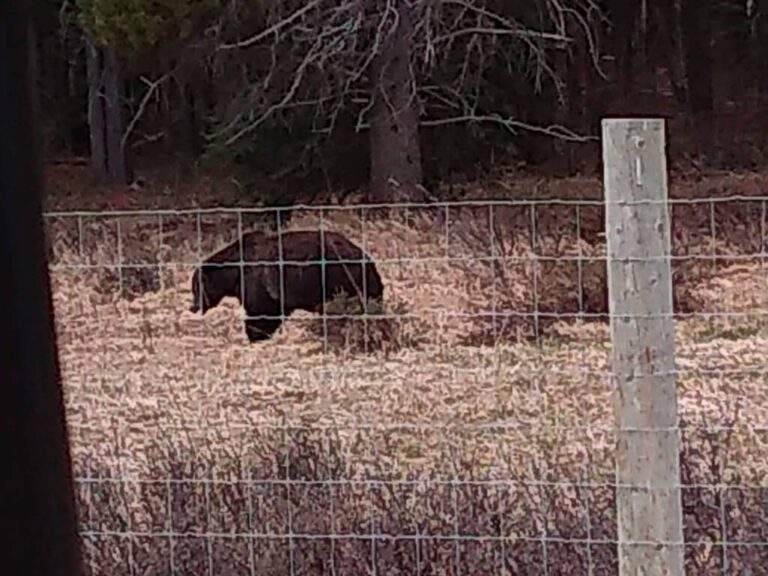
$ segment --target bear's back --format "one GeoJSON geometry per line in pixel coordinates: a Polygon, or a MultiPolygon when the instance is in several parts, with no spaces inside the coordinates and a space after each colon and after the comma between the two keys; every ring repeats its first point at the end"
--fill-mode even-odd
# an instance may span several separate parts
{"type": "MultiPolygon", "coordinates": [[[[246,261],[252,262],[256,261],[273,262],[285,261],[292,262],[318,262],[322,260],[362,260],[363,251],[341,234],[329,231],[323,233],[325,249],[321,247],[321,231],[298,230],[285,232],[279,236],[275,234],[270,235],[254,232],[243,235],[243,250],[246,261]]],[[[239,261],[239,246],[237,242],[221,252],[222,256],[227,257],[234,256],[234,261],[239,261]]]]}

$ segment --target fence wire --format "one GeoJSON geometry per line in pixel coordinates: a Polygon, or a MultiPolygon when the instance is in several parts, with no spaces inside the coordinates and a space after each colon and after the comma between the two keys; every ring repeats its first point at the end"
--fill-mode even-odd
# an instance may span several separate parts
{"type": "MultiPolygon", "coordinates": [[[[45,215],[84,550],[90,574],[586,574],[617,574],[616,489],[635,486],[616,483],[614,449],[619,434],[648,429],[619,429],[614,423],[608,323],[640,317],[610,314],[606,284],[604,201],[523,200],[279,208],[98,212],[53,212],[45,215]],[[355,311],[329,297],[329,267],[361,268],[363,300],[371,291],[364,268],[373,261],[385,285],[382,309],[355,311]],[[209,256],[230,243],[236,257],[210,264],[214,276],[236,269],[235,291],[205,315],[190,313],[190,305],[203,305],[204,280],[192,276],[209,256]],[[263,315],[245,311],[238,303],[275,266],[279,309],[263,315]],[[298,270],[321,269],[319,313],[291,312],[298,270]],[[320,240],[320,255],[291,260],[285,242],[293,230],[313,230],[320,240]],[[371,258],[329,258],[327,237],[341,232],[371,258]],[[248,342],[244,322],[279,321],[280,327],[268,341],[248,342]],[[277,240],[277,258],[242,236],[252,229],[277,240]]],[[[684,547],[688,574],[763,574],[768,563],[768,398],[766,196],[670,200],[677,353],[675,370],[680,405],[681,465],[684,541],[657,543],[684,547]]]]}

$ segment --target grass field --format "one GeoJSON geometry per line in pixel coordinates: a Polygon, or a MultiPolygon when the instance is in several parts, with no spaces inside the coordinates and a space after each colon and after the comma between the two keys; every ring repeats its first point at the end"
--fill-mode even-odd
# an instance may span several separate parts
{"type": "MultiPolygon", "coordinates": [[[[535,214],[536,234],[532,243],[530,207],[482,208],[367,213],[363,221],[355,211],[327,211],[321,224],[365,246],[377,261],[385,284],[385,320],[328,320],[297,313],[270,342],[251,346],[244,335],[239,307],[229,300],[203,318],[189,314],[191,266],[204,255],[234,239],[239,226],[236,215],[177,215],[116,218],[54,218],[49,220],[54,290],[61,359],[87,557],[92,573],[409,574],[615,574],[615,514],[613,510],[613,423],[607,322],[573,318],[579,312],[605,314],[602,221],[596,206],[582,207],[577,228],[573,206],[543,207],[535,214]],[[503,256],[503,264],[491,265],[489,255],[503,256]]],[[[753,206],[718,209],[719,234],[710,234],[710,207],[695,207],[675,220],[678,382],[684,430],[683,474],[688,562],[697,574],[723,573],[724,557],[733,573],[765,574],[768,533],[764,505],[768,467],[768,320],[768,274],[758,257],[766,239],[753,206]],[[718,544],[723,535],[732,543],[726,555],[718,544]]],[[[319,227],[318,213],[304,210],[292,216],[286,228],[319,227]]],[[[269,222],[246,216],[242,227],[267,226],[269,222]]]]}

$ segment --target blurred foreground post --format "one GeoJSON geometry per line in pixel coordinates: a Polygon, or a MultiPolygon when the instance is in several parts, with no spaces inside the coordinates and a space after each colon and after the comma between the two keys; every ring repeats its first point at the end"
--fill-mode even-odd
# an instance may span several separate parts
{"type": "Polygon", "coordinates": [[[0,251],[3,261],[0,288],[2,295],[2,332],[0,386],[0,426],[5,455],[2,459],[3,471],[0,475],[0,564],[3,572],[33,576],[79,576],[80,570],[73,488],[55,339],[51,299],[42,228],[40,191],[29,61],[29,2],[9,1],[0,3],[0,251]]]}
{"type": "Polygon", "coordinates": [[[663,120],[603,120],[603,149],[609,289],[615,394],[615,414],[618,432],[616,467],[620,576],[683,576],[684,563],[679,458],[679,434],[676,390],[673,306],[670,261],[670,226],[667,202],[665,127],[663,120]]]}

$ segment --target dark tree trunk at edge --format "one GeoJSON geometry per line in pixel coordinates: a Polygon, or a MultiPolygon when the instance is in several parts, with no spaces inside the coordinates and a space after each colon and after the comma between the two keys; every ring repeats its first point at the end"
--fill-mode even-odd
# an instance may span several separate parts
{"type": "Polygon", "coordinates": [[[3,535],[0,556],[3,572],[45,576],[78,576],[83,573],[79,545],[75,492],[69,448],[65,407],[58,360],[51,286],[46,259],[42,213],[38,131],[32,83],[35,72],[29,61],[29,2],[5,2],[0,4],[0,169],[0,256],[3,260],[2,299],[4,303],[1,351],[3,365],[0,408],[0,434],[3,438],[3,461],[5,470],[0,481],[0,520],[3,535]]]}

